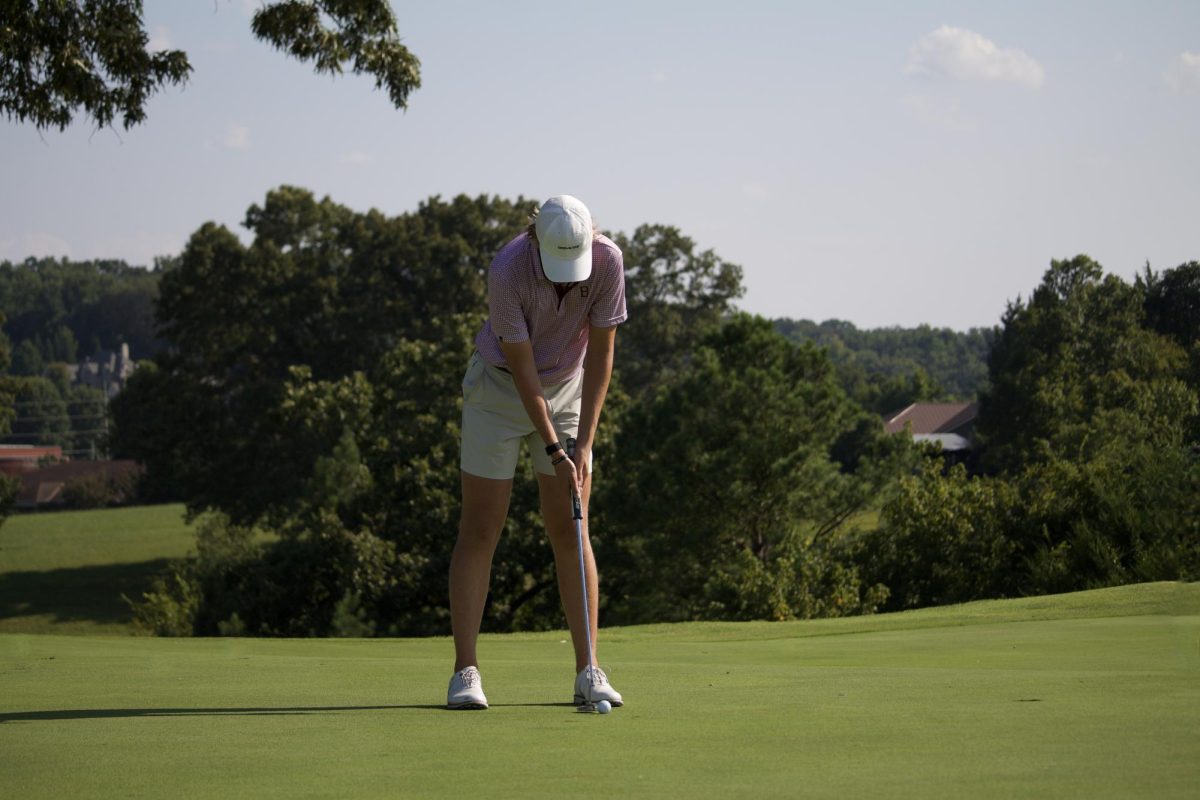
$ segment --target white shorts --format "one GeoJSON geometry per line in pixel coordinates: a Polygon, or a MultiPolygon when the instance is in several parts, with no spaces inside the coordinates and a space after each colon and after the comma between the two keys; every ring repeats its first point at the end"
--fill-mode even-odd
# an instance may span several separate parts
{"type": "MultiPolygon", "coordinates": [[[[461,470],[473,475],[493,479],[510,479],[514,477],[522,442],[528,442],[535,469],[542,474],[553,475],[555,471],[543,443],[522,403],[511,374],[484,361],[476,352],[471,358],[462,383],[463,401],[461,432],[461,470]]],[[[543,389],[552,422],[561,442],[578,434],[583,376],[582,370],[571,379],[543,389]]]]}

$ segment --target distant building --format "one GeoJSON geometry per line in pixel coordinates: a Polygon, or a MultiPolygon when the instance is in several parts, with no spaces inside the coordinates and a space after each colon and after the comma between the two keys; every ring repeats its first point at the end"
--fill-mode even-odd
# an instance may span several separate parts
{"type": "Polygon", "coordinates": [[[17,476],[37,470],[45,464],[64,460],[62,449],[58,446],[40,446],[12,445],[2,444],[0,448],[0,473],[17,476]]]}
{"type": "Polygon", "coordinates": [[[103,480],[111,485],[124,486],[122,490],[111,490],[109,502],[127,502],[139,469],[135,461],[128,460],[111,461],[67,461],[21,473],[21,487],[16,504],[18,509],[27,510],[61,507],[67,503],[68,486],[75,482],[89,480],[103,480]]]}
{"type": "Polygon", "coordinates": [[[914,403],[903,409],[884,416],[885,431],[889,433],[899,433],[910,427],[914,441],[921,442],[925,441],[938,443],[944,453],[965,458],[973,446],[975,422],[978,412],[978,402],[966,403],[914,403]]]}
{"type": "Polygon", "coordinates": [[[136,370],[136,364],[130,357],[128,344],[123,343],[118,351],[101,351],[94,356],[86,358],[77,365],[68,366],[67,371],[72,382],[95,388],[101,390],[107,399],[111,399],[123,389],[129,377],[136,370]]]}

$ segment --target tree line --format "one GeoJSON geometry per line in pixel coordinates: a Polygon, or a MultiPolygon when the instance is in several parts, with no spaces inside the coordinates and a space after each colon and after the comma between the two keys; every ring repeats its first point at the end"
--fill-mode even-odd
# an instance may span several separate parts
{"type": "MultiPolygon", "coordinates": [[[[743,271],[671,226],[648,224],[611,235],[625,254],[629,319],[617,336],[617,369],[596,448],[600,468],[592,508],[594,545],[604,576],[603,618],[606,624],[693,619],[782,619],[850,614],[1145,580],[1195,577],[1200,567],[1199,346],[1200,266],[1193,262],[1124,282],[1084,256],[1054,263],[1028,300],[1013,300],[996,331],[966,334],[990,342],[979,426],[983,474],[970,475],[904,436],[890,436],[826,347],[785,337],[780,324],[736,311],[743,271]],[[863,532],[851,522],[866,509],[879,511],[879,526],[863,532]]],[[[457,524],[459,383],[486,309],[486,268],[497,248],[523,228],[535,203],[525,197],[434,197],[399,217],[355,210],[285,185],[246,211],[249,245],[220,225],[204,224],[159,272],[155,333],[166,343],[111,404],[113,453],[145,464],[150,495],[182,497],[198,520],[198,555],[175,564],[136,605],[137,617],[149,628],[164,634],[339,635],[433,634],[449,630],[445,575],[457,524]]],[[[498,631],[554,628],[563,624],[528,460],[519,469],[506,531],[497,552],[485,628],[498,631]]],[[[939,331],[920,331],[917,339],[960,355],[971,348],[939,331]]],[[[891,331],[895,364],[905,357],[903,336],[891,331]]]]}
{"type": "Polygon", "coordinates": [[[1011,302],[989,355],[989,386],[982,395],[978,429],[984,475],[971,476],[960,466],[946,472],[929,465],[916,475],[905,476],[883,508],[883,526],[861,544],[863,568],[890,588],[889,608],[904,608],[974,599],[1084,589],[1137,581],[1198,578],[1200,567],[1200,262],[1190,262],[1159,274],[1148,268],[1131,283],[1106,273],[1086,255],[1053,263],[1029,298],[1011,302]]]}
{"type": "Polygon", "coordinates": [[[896,327],[860,330],[850,322],[830,319],[820,323],[784,318],[775,321],[776,329],[795,342],[810,341],[825,349],[843,387],[861,406],[881,414],[892,412],[918,401],[972,401],[985,387],[988,373],[987,356],[996,333],[996,328],[973,328],[965,332],[923,325],[910,329],[896,327]]]}
{"type": "Polygon", "coordinates": [[[165,345],[155,332],[154,312],[160,274],[115,260],[72,261],[64,258],[30,258],[21,263],[0,262],[0,305],[5,317],[0,330],[5,356],[2,370],[10,390],[5,405],[12,425],[0,429],[0,442],[31,445],[58,445],[73,457],[96,457],[106,451],[107,397],[102,390],[72,381],[67,366],[128,344],[131,358],[148,358],[165,345]]]}
{"type": "MultiPolygon", "coordinates": [[[[114,453],[141,461],[160,491],[181,493],[193,513],[212,512],[200,524],[199,553],[161,581],[138,610],[145,622],[161,632],[288,634],[444,632],[447,621],[445,578],[459,510],[458,427],[461,376],[486,309],[486,269],[497,249],[526,225],[534,203],[525,197],[432,198],[400,217],[358,212],[294,187],[280,187],[246,212],[249,246],[220,225],[202,225],[178,259],[163,269],[157,308],[160,333],[171,345],[138,371],[112,405],[114,453]],[[255,528],[278,534],[269,544],[256,543],[255,528]]],[[[605,613],[611,621],[695,615],[800,615],[859,612],[875,601],[833,553],[842,524],[917,454],[909,442],[884,436],[878,420],[848,399],[819,347],[792,345],[767,321],[735,313],[742,271],[671,226],[645,224],[630,233],[611,233],[625,255],[629,320],[618,335],[617,371],[597,446],[597,461],[608,465],[593,502],[593,530],[611,591],[605,613]],[[669,529],[642,530],[650,512],[664,519],[709,520],[693,533],[692,572],[729,550],[747,555],[730,561],[722,581],[703,587],[661,581],[669,529]],[[669,479],[686,497],[658,497],[652,508],[632,501],[669,479]],[[807,570],[820,585],[798,587],[781,558],[807,570]],[[740,515],[756,521],[747,540],[726,524],[740,515]],[[706,488],[737,476],[738,499],[706,488]],[[857,456],[851,466],[832,455],[837,442],[857,456]],[[668,614],[683,597],[690,605],[668,614]],[[754,599],[738,596],[753,584],[754,599]],[[676,420],[674,434],[659,422],[676,420]]],[[[529,463],[523,463],[494,570],[486,625],[495,630],[546,628],[562,623],[529,463]]]]}

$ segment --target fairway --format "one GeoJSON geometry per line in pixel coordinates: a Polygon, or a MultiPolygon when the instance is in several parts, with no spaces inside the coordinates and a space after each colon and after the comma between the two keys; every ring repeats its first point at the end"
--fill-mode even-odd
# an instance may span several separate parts
{"type": "Polygon", "coordinates": [[[601,657],[628,704],[607,716],[576,714],[570,706],[570,650],[562,633],[484,636],[481,667],[492,709],[483,713],[441,710],[453,650],[449,639],[333,640],[163,639],[1,635],[0,646],[0,794],[7,797],[186,797],[611,796],[1192,797],[1200,777],[1200,585],[1150,584],[1053,597],[987,602],[876,617],[789,623],[680,624],[603,631],[601,657]]]}
{"type": "Polygon", "coordinates": [[[170,559],[179,558],[196,549],[193,527],[184,522],[184,506],[178,504],[81,511],[60,511],[17,515],[6,520],[0,530],[0,633],[131,634],[131,612],[121,595],[137,599],[149,587],[152,577],[166,570],[170,559]]]}

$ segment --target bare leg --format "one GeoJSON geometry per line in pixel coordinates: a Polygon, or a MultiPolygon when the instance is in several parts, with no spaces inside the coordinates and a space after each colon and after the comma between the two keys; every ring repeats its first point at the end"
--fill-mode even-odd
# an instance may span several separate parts
{"type": "Polygon", "coordinates": [[[454,672],[473,665],[478,666],[476,645],[489,586],[492,559],[507,516],[513,479],[501,480],[484,478],[462,472],[462,510],[457,541],[452,556],[449,578],[451,619],[456,656],[454,672]]]}
{"type": "Polygon", "coordinates": [[[585,482],[582,500],[584,513],[583,532],[584,554],[588,588],[589,626],[591,630],[586,633],[582,630],[583,597],[579,574],[577,540],[570,499],[562,490],[562,484],[553,476],[538,474],[541,509],[554,554],[557,578],[560,594],[572,637],[577,673],[588,665],[586,635],[591,635],[593,656],[596,650],[596,633],[598,622],[598,579],[587,526],[587,512],[591,481],[590,474],[585,482]]]}

